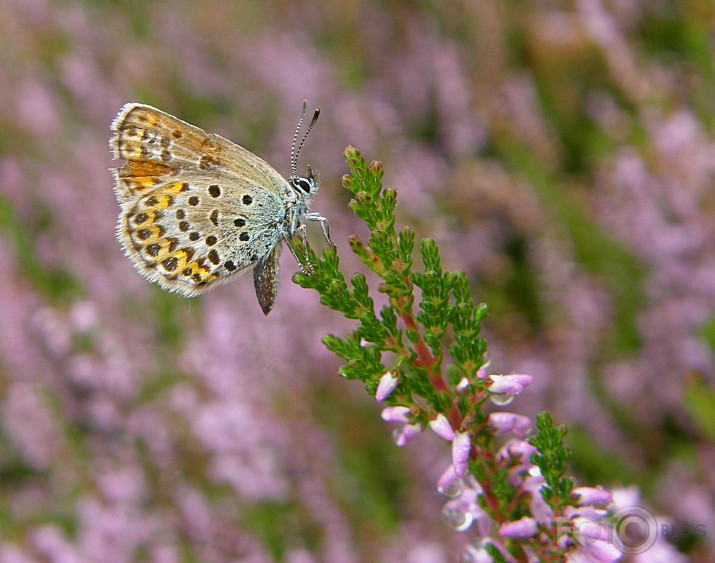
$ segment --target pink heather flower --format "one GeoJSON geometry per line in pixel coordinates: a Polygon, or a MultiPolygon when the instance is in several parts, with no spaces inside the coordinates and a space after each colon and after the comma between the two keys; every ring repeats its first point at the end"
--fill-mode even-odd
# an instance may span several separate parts
{"type": "Polygon", "coordinates": [[[453,430],[449,422],[446,417],[442,414],[438,414],[435,418],[431,420],[429,424],[431,429],[439,436],[445,440],[452,441],[455,435],[453,430]]]}
{"type": "Polygon", "coordinates": [[[516,395],[522,392],[533,380],[532,376],[524,374],[512,374],[510,375],[494,375],[488,376],[492,383],[489,387],[489,391],[494,394],[505,395],[516,395]]]}
{"type": "Polygon", "coordinates": [[[394,443],[399,447],[403,447],[408,444],[411,440],[421,432],[423,428],[421,424],[407,424],[398,430],[394,436],[394,443]]]}
{"type": "Polygon", "coordinates": [[[405,423],[409,422],[411,411],[409,408],[402,406],[395,406],[391,407],[387,407],[381,411],[381,417],[384,421],[388,422],[401,423],[405,423]]]}
{"type": "Polygon", "coordinates": [[[566,560],[570,563],[608,563],[619,560],[624,554],[613,544],[603,540],[599,540],[585,539],[584,544],[579,547],[575,552],[568,554],[566,560]]]}
{"type": "Polygon", "coordinates": [[[612,502],[612,494],[600,487],[579,487],[574,489],[573,493],[579,495],[578,502],[578,506],[595,505],[606,505],[612,502]]]}
{"type": "Polygon", "coordinates": [[[537,522],[544,525],[548,525],[553,520],[554,516],[552,509],[542,498],[540,491],[545,482],[543,477],[536,467],[527,473],[522,484],[522,488],[530,494],[530,512],[537,522]]]}
{"type": "Polygon", "coordinates": [[[578,507],[567,506],[563,510],[563,516],[574,520],[577,518],[585,518],[591,521],[601,523],[605,522],[604,518],[608,515],[609,511],[604,509],[598,509],[590,506],[578,507]]]}
{"type": "Polygon", "coordinates": [[[612,498],[614,505],[614,510],[618,511],[627,508],[640,505],[640,490],[635,486],[617,488],[612,491],[612,498]]]}
{"type": "Polygon", "coordinates": [[[471,437],[467,431],[463,433],[455,433],[452,443],[452,457],[455,474],[460,477],[466,473],[468,466],[468,461],[471,448],[471,437]]]}
{"type": "Polygon", "coordinates": [[[537,449],[526,441],[513,439],[504,444],[497,454],[497,459],[501,461],[508,460],[520,459],[524,465],[525,468],[531,467],[530,459],[532,454],[536,453],[537,449]]]}
{"type": "Polygon", "coordinates": [[[487,368],[490,366],[491,362],[489,359],[481,368],[477,371],[476,376],[478,379],[485,379],[487,376],[487,368]]]}
{"type": "Polygon", "coordinates": [[[527,416],[506,412],[494,412],[489,415],[488,420],[489,425],[495,429],[497,435],[511,432],[520,437],[524,437],[532,425],[531,419],[527,416]]]}
{"type": "Polygon", "coordinates": [[[463,393],[469,386],[469,381],[466,377],[462,377],[456,387],[456,391],[459,393],[463,393]]]}
{"type": "MultiPolygon", "coordinates": [[[[469,387],[470,383],[468,377],[462,377],[456,386],[456,390],[458,393],[462,393],[469,387]]],[[[491,361],[487,361],[476,373],[476,378],[484,380],[487,376],[487,369],[491,363],[491,361]]]]}
{"type": "Polygon", "coordinates": [[[573,528],[577,538],[583,538],[585,541],[581,543],[588,543],[589,540],[608,540],[608,531],[599,521],[589,517],[577,516],[572,519],[573,528]]]}
{"type": "Polygon", "coordinates": [[[375,396],[376,401],[380,402],[384,400],[392,393],[399,383],[399,379],[393,371],[388,371],[380,379],[375,396]]]}
{"type": "MultiPolygon", "coordinates": [[[[493,563],[494,559],[485,548],[484,546],[489,544],[497,548],[507,563],[516,563],[517,561],[506,549],[499,538],[494,538],[489,536],[489,529],[482,535],[480,540],[475,540],[469,543],[465,548],[461,561],[468,561],[471,563],[493,563]]],[[[530,561],[536,561],[535,557],[527,560],[530,561]]]]}
{"type": "Polygon", "coordinates": [[[509,440],[497,453],[497,461],[505,465],[509,468],[509,477],[508,482],[516,487],[520,487],[529,471],[535,469],[531,462],[531,455],[538,450],[523,440],[509,440]]]}
{"type": "Polygon", "coordinates": [[[499,530],[500,536],[515,539],[523,539],[535,536],[538,532],[538,526],[535,520],[529,517],[524,517],[519,520],[512,522],[508,522],[502,525],[499,530]]]}
{"type": "Polygon", "coordinates": [[[461,478],[456,472],[453,464],[450,464],[442,474],[437,482],[437,486],[439,490],[446,490],[448,489],[461,478]]]}
{"type": "MultiPolygon", "coordinates": [[[[649,519],[646,515],[641,524],[644,533],[650,533],[658,523],[668,521],[661,517],[656,518],[653,514],[647,513],[646,509],[641,507],[640,492],[637,486],[622,488],[617,488],[612,491],[613,503],[610,508],[618,515],[623,516],[630,513],[639,514],[643,518],[646,513],[651,515],[649,519]]],[[[653,561],[666,561],[674,563],[684,563],[688,559],[678,552],[662,535],[658,534],[654,542],[645,553],[632,555],[632,560],[636,563],[649,563],[653,561]]],[[[619,529],[622,523],[617,525],[617,534],[623,533],[619,529]]]]}
{"type": "Polygon", "coordinates": [[[49,524],[40,526],[31,531],[30,535],[31,541],[38,555],[44,559],[51,560],[72,562],[81,560],[77,551],[77,548],[68,541],[58,526],[49,524]]]}
{"type": "Polygon", "coordinates": [[[461,495],[446,502],[442,510],[442,514],[447,523],[457,531],[462,532],[467,530],[475,521],[479,521],[488,518],[485,512],[479,506],[477,502],[478,494],[477,490],[470,488],[466,488],[461,495]]]}

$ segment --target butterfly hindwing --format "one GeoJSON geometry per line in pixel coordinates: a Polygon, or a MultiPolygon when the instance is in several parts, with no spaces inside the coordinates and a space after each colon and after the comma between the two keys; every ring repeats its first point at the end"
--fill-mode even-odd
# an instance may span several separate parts
{"type": "Polygon", "coordinates": [[[123,204],[118,224],[118,236],[127,255],[143,275],[166,289],[188,296],[198,295],[213,286],[226,282],[252,267],[281,241],[280,232],[275,228],[285,214],[280,199],[274,195],[251,186],[236,186],[229,183],[209,182],[203,177],[192,177],[190,181],[170,182],[161,185],[130,203],[123,204]]]}

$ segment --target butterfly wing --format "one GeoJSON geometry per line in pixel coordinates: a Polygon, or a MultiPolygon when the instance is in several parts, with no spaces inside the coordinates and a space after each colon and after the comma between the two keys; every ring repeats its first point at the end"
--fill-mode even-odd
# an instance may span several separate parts
{"type": "Polygon", "coordinates": [[[114,158],[128,161],[123,167],[114,170],[117,197],[121,202],[148,191],[157,185],[157,178],[172,177],[186,172],[233,177],[238,184],[258,185],[274,193],[283,195],[290,200],[293,196],[290,186],[278,172],[261,158],[219,135],[212,134],[148,105],[129,103],[122,108],[112,123],[110,145],[114,158]]]}
{"type": "Polygon", "coordinates": [[[165,288],[188,297],[200,294],[214,286],[229,281],[252,267],[281,243],[281,233],[275,226],[282,222],[285,213],[280,199],[270,193],[247,186],[228,188],[223,200],[210,195],[216,185],[226,186],[225,182],[221,184],[208,182],[202,177],[187,175],[186,181],[164,183],[135,201],[123,204],[116,231],[126,254],[141,274],[165,288]],[[238,197],[232,196],[231,191],[238,191],[238,197]]]}
{"type": "Polygon", "coordinates": [[[117,235],[127,255],[140,273],[168,290],[187,296],[197,295],[246,271],[273,254],[283,238],[278,227],[285,218],[285,193],[292,192],[285,179],[261,159],[224,138],[211,134],[149,106],[129,104],[122,109],[112,125],[113,134],[110,143],[115,158],[127,160],[123,167],[114,170],[115,192],[122,208],[117,225],[117,235]]]}

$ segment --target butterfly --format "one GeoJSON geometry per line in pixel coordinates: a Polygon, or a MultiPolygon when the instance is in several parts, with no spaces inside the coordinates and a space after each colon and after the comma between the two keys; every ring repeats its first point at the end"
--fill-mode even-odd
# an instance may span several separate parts
{"type": "MultiPolygon", "coordinates": [[[[276,300],[282,243],[298,235],[305,241],[305,222],[319,222],[326,240],[332,246],[327,218],[309,210],[319,186],[316,176],[310,166],[306,177],[297,174],[297,158],[321,111],[317,108],[301,142],[297,144],[307,108],[305,100],[291,148],[291,176],[286,179],[261,158],[227,139],[199,128],[148,105],[129,103],[123,106],[111,124],[110,146],[114,159],[127,161],[123,166],[111,169],[114,179],[114,191],[121,208],[115,233],[125,253],[140,274],[165,289],[187,297],[196,296],[252,269],[256,294],[261,309],[267,316],[276,300]]],[[[301,264],[290,244],[290,250],[301,264]]]]}

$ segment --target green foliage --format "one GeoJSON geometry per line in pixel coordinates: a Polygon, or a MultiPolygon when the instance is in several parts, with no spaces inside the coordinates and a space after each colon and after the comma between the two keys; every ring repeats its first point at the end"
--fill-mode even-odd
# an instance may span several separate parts
{"type": "Polygon", "coordinates": [[[486,550],[491,557],[494,563],[507,563],[507,561],[501,552],[494,545],[490,543],[485,546],[486,550]]]}
{"type": "Polygon", "coordinates": [[[294,282],[319,292],[322,304],[358,322],[356,329],[343,338],[328,334],[323,343],[347,364],[339,371],[345,378],[363,380],[369,393],[374,393],[381,376],[390,370],[400,378],[400,386],[387,403],[405,405],[418,395],[428,407],[421,415],[415,409],[415,415],[427,419],[439,412],[451,411],[450,421],[458,422],[467,416],[446,395],[449,387],[457,384],[462,376],[472,380],[483,393],[483,383],[475,379],[478,369],[485,363],[486,343],[479,335],[481,322],[486,316],[486,305],[474,305],[464,273],[443,272],[436,243],[428,238],[419,245],[423,271],[414,271],[415,234],[408,227],[395,231],[396,190],[382,188],[383,165],[374,161],[369,166],[356,149],[349,147],[344,153],[351,173],[343,177],[342,185],[354,195],[350,205],[356,216],[365,222],[370,231],[366,244],[354,235],[349,240],[351,248],[365,266],[381,279],[376,290],[389,296],[389,304],[376,313],[365,276],[355,273],[348,283],[340,271],[337,251],[328,247],[319,259],[299,238],[290,241],[299,256],[305,256],[304,273],[294,275],[294,282]],[[443,354],[445,336],[451,323],[454,335],[449,351],[453,362],[449,367],[450,379],[443,378],[443,354]],[[420,288],[421,298],[415,307],[415,288],[420,288]],[[385,359],[385,352],[391,352],[389,366],[385,359]]]}
{"type": "Polygon", "coordinates": [[[29,225],[19,217],[9,200],[5,196],[0,196],[0,232],[14,243],[14,247],[23,251],[15,253],[14,257],[26,278],[34,285],[35,289],[46,297],[59,302],[66,301],[70,295],[77,295],[81,293],[80,286],[68,271],[61,269],[49,269],[43,266],[43,261],[38,257],[36,248],[38,235],[46,230],[51,218],[51,213],[47,209],[38,208],[35,213],[36,217],[33,224],[29,225]]]}
{"type": "Polygon", "coordinates": [[[361,274],[354,274],[348,282],[342,274],[336,249],[330,246],[318,257],[300,236],[292,240],[291,245],[302,262],[303,273],[294,275],[294,281],[303,287],[318,291],[322,304],[358,322],[356,328],[344,337],[329,335],[322,339],[327,348],[346,362],[339,372],[346,378],[363,381],[369,393],[374,394],[381,377],[390,370],[401,380],[396,391],[387,399],[388,404],[408,406],[413,412],[416,421],[425,423],[439,413],[446,415],[455,431],[469,431],[471,426],[484,434],[484,416],[480,409],[487,395],[486,382],[476,376],[478,371],[485,363],[487,343],[480,335],[480,326],[487,314],[486,304],[474,304],[466,275],[462,272],[443,272],[437,243],[430,239],[423,239],[418,246],[423,270],[419,271],[414,267],[415,235],[410,228],[395,229],[396,190],[382,188],[383,166],[375,161],[368,165],[356,149],[348,147],[344,154],[351,173],[343,177],[342,184],[353,196],[350,206],[356,216],[365,222],[370,233],[366,243],[356,236],[349,238],[351,249],[368,269],[380,279],[376,290],[388,296],[389,303],[376,313],[367,278],[361,274]],[[468,384],[458,393],[455,387],[465,379],[468,384]],[[448,350],[449,358],[445,361],[444,350],[448,350]]]}
{"type": "Polygon", "coordinates": [[[705,437],[711,441],[715,441],[715,391],[701,379],[696,377],[691,377],[687,383],[685,390],[684,405],[705,437]]]}
{"type": "Polygon", "coordinates": [[[574,486],[573,482],[570,478],[565,477],[571,453],[564,445],[564,438],[567,432],[563,426],[555,427],[551,418],[548,413],[542,412],[537,415],[537,433],[529,439],[529,443],[537,449],[538,453],[533,455],[531,460],[540,470],[546,484],[540,490],[541,495],[545,502],[558,512],[564,505],[569,504],[569,499],[574,486]]]}
{"type": "MultiPolygon", "coordinates": [[[[434,240],[424,239],[416,246],[414,233],[407,227],[395,230],[396,190],[382,188],[383,166],[375,161],[368,165],[356,149],[348,147],[344,154],[351,173],[343,177],[342,185],[354,195],[349,207],[370,228],[367,243],[356,236],[349,237],[350,248],[378,281],[375,289],[388,297],[388,304],[376,312],[368,277],[356,272],[348,282],[342,273],[336,248],[327,248],[319,258],[300,236],[289,242],[301,262],[302,272],[292,278],[298,285],[318,291],[322,304],[357,322],[355,328],[345,336],[327,335],[323,340],[326,347],[346,362],[339,372],[344,378],[362,380],[369,394],[375,394],[382,377],[389,372],[398,379],[397,388],[384,400],[388,405],[408,407],[411,422],[425,426],[438,415],[445,416],[453,431],[469,435],[468,472],[482,488],[476,502],[497,522],[513,521],[530,516],[529,494],[515,484],[513,478],[521,463],[518,458],[506,465],[497,453],[499,446],[486,408],[491,380],[478,372],[485,364],[487,343],[480,335],[481,324],[487,315],[486,305],[473,302],[467,277],[463,272],[445,272],[442,267],[438,248],[434,240]],[[420,252],[421,270],[415,267],[414,252],[420,252]]],[[[565,476],[570,453],[564,446],[565,429],[554,426],[548,414],[540,413],[537,422],[538,431],[529,441],[538,450],[531,460],[541,471],[546,483],[539,491],[556,515],[572,502],[573,481],[565,476]]],[[[485,546],[495,561],[505,560],[495,546],[485,546]]],[[[535,550],[549,549],[535,541],[530,544],[535,550]]],[[[511,546],[520,550],[515,539],[511,546]]]]}
{"type": "Polygon", "coordinates": [[[359,401],[354,394],[335,392],[339,381],[326,383],[317,389],[310,407],[322,426],[332,437],[337,470],[329,472],[328,486],[340,505],[342,511],[347,517],[358,538],[376,529],[388,533],[398,530],[401,519],[401,508],[405,498],[409,498],[417,485],[411,477],[411,468],[390,441],[380,437],[385,423],[374,416],[374,406],[371,402],[359,401]],[[350,412],[351,416],[345,417],[344,412],[350,412]]]}
{"type": "Polygon", "coordinates": [[[313,547],[320,544],[320,530],[316,523],[306,518],[300,506],[285,502],[264,502],[243,506],[240,524],[242,528],[253,533],[262,538],[264,544],[270,548],[271,554],[276,561],[283,560],[288,549],[295,543],[313,547]]]}

